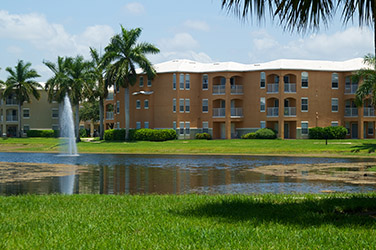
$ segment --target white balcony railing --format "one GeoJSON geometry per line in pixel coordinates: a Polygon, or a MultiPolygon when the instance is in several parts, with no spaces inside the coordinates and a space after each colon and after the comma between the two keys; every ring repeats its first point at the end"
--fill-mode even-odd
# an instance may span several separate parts
{"type": "Polygon", "coordinates": [[[355,94],[358,88],[358,84],[347,84],[349,85],[345,85],[345,94],[355,94]]]}
{"type": "Polygon", "coordinates": [[[109,92],[107,96],[106,100],[114,100],[114,93],[113,92],[109,92]]]}
{"type": "Polygon", "coordinates": [[[284,116],[296,116],[296,107],[284,107],[284,116]]]}
{"type": "Polygon", "coordinates": [[[243,109],[241,108],[231,108],[231,117],[243,117],[243,109]]]}
{"type": "Polygon", "coordinates": [[[232,85],[231,88],[231,94],[243,94],[243,85],[232,85]]]}
{"type": "Polygon", "coordinates": [[[345,108],[345,117],[357,117],[358,115],[358,108],[345,108]]]}
{"type": "Polygon", "coordinates": [[[213,85],[213,94],[216,95],[225,94],[225,86],[223,85],[213,85]]]}
{"type": "Polygon", "coordinates": [[[113,120],[114,118],[114,112],[106,112],[106,120],[113,120]]]}
{"type": "Polygon", "coordinates": [[[16,115],[17,116],[13,115],[7,115],[6,117],[6,121],[9,122],[17,122],[18,120],[18,116],[16,115]]]}
{"type": "Polygon", "coordinates": [[[213,117],[225,117],[225,108],[213,108],[213,117]]]}
{"type": "Polygon", "coordinates": [[[373,107],[364,107],[364,117],[374,117],[375,115],[375,111],[373,107]]]}
{"type": "Polygon", "coordinates": [[[273,83],[275,84],[267,84],[267,93],[278,93],[279,91],[279,84],[277,83],[273,83]]]}
{"type": "Polygon", "coordinates": [[[279,115],[279,108],[277,107],[268,107],[267,110],[267,116],[270,117],[278,117],[279,115]]]}
{"type": "Polygon", "coordinates": [[[285,83],[284,86],[284,92],[287,93],[296,93],[296,84],[294,83],[285,83]]]}
{"type": "Polygon", "coordinates": [[[18,105],[18,101],[15,99],[6,99],[6,105],[18,105]]]}

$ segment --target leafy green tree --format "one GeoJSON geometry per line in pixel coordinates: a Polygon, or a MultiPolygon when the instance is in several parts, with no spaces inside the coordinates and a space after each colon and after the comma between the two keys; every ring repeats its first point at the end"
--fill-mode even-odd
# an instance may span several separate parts
{"type": "Polygon", "coordinates": [[[97,102],[83,102],[81,105],[79,112],[79,115],[80,121],[98,121],[99,119],[99,103],[97,102]]]}
{"type": "Polygon", "coordinates": [[[136,82],[137,78],[136,69],[137,65],[146,73],[149,79],[155,78],[156,73],[151,62],[147,59],[146,54],[154,54],[159,53],[159,49],[147,42],[137,43],[138,38],[141,34],[141,28],[127,30],[121,25],[121,33],[117,34],[112,37],[109,45],[105,48],[106,56],[106,60],[110,60],[111,64],[106,71],[106,76],[105,78],[108,85],[116,84],[125,88],[125,122],[126,132],[125,139],[129,140],[129,86],[133,86],[136,82]]]}
{"type": "Polygon", "coordinates": [[[7,67],[6,71],[10,74],[5,83],[4,98],[14,94],[17,98],[18,104],[18,129],[19,131],[18,136],[21,137],[22,135],[21,109],[24,102],[31,103],[31,96],[38,100],[40,99],[40,94],[37,89],[43,87],[36,81],[33,79],[40,77],[40,76],[35,69],[31,69],[31,62],[24,63],[23,60],[19,60],[17,64],[14,69],[7,67]]]}
{"type": "Polygon", "coordinates": [[[278,19],[281,25],[286,29],[291,31],[295,30],[303,32],[311,29],[315,29],[319,28],[320,24],[328,25],[338,10],[341,14],[344,25],[358,17],[359,26],[373,26],[374,31],[375,53],[376,56],[376,27],[375,23],[376,19],[376,0],[289,0],[222,0],[222,7],[235,14],[243,18],[247,18],[249,16],[255,16],[260,20],[269,12],[272,17],[278,19]]]}
{"type": "Polygon", "coordinates": [[[90,48],[90,51],[92,59],[92,71],[94,83],[92,90],[92,98],[99,98],[99,115],[100,127],[99,132],[100,140],[103,140],[104,134],[104,101],[107,97],[108,93],[108,85],[109,83],[105,81],[105,76],[106,70],[110,62],[107,60],[105,55],[101,56],[96,49],[90,48]]]}
{"type": "Polygon", "coordinates": [[[376,105],[376,59],[374,55],[368,54],[370,55],[365,56],[364,59],[364,64],[368,65],[369,67],[358,70],[353,76],[352,79],[355,83],[356,82],[362,81],[362,83],[358,88],[356,94],[356,99],[355,101],[358,106],[361,106],[366,98],[370,98],[371,102],[371,104],[374,108],[376,105]]]}

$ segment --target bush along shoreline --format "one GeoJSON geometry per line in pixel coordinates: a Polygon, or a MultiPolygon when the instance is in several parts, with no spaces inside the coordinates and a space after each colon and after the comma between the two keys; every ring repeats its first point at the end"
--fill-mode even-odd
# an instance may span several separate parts
{"type": "Polygon", "coordinates": [[[277,133],[271,129],[267,128],[263,128],[261,129],[260,129],[255,132],[248,133],[241,136],[242,139],[276,139],[277,137],[277,133]]]}
{"type": "MultiPolygon", "coordinates": [[[[177,138],[177,134],[175,130],[173,129],[147,129],[143,128],[145,129],[130,129],[129,132],[129,140],[132,141],[161,141],[174,140],[177,138]]],[[[111,130],[106,130],[104,134],[104,140],[109,141],[124,141],[125,139],[125,129],[109,129],[111,130]]]]}

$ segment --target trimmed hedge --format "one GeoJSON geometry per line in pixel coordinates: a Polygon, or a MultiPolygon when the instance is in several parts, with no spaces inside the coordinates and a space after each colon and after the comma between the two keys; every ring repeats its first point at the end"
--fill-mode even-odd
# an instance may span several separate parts
{"type": "MultiPolygon", "coordinates": [[[[129,132],[129,139],[132,140],[154,141],[161,141],[172,140],[176,139],[177,135],[175,130],[173,129],[162,129],[158,130],[154,129],[140,129],[136,130],[134,129],[130,129],[129,132]]],[[[105,140],[114,141],[124,141],[125,139],[125,129],[109,129],[111,130],[106,130],[104,134],[104,138],[105,140]]]]}
{"type": "Polygon", "coordinates": [[[276,133],[272,130],[267,128],[264,128],[257,130],[255,133],[256,138],[259,139],[275,139],[277,137],[276,133]]]}
{"type": "Polygon", "coordinates": [[[241,139],[256,139],[256,133],[254,132],[250,132],[252,133],[248,133],[241,136],[241,139]]]}
{"type": "Polygon", "coordinates": [[[212,139],[211,135],[208,133],[197,133],[195,136],[196,139],[204,139],[208,140],[212,139]]]}
{"type": "Polygon", "coordinates": [[[347,133],[347,129],[346,128],[342,126],[338,126],[334,127],[333,126],[329,126],[327,127],[320,127],[310,128],[309,131],[309,138],[312,139],[343,139],[345,138],[347,133]]]}
{"type": "Polygon", "coordinates": [[[53,130],[29,130],[26,132],[28,137],[58,137],[59,133],[59,131],[53,130]]]}

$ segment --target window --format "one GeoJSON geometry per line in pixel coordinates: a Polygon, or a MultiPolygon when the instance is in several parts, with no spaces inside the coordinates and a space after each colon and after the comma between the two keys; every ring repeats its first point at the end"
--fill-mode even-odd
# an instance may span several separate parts
{"type": "Polygon", "coordinates": [[[345,122],[345,127],[347,131],[347,135],[350,135],[350,122],[345,122]]]}
{"type": "Polygon", "coordinates": [[[336,73],[332,73],[332,89],[338,89],[338,74],[336,73]]]}
{"type": "Polygon", "coordinates": [[[55,124],[52,125],[52,130],[56,131],[59,130],[59,125],[55,124]]]}
{"type": "Polygon", "coordinates": [[[59,118],[59,113],[58,109],[52,109],[52,118],[56,119],[59,118]]]}
{"type": "Polygon", "coordinates": [[[184,122],[179,122],[179,133],[180,135],[184,135],[184,122]]]}
{"type": "Polygon", "coordinates": [[[202,112],[204,113],[208,113],[208,99],[203,99],[202,102],[202,112]]]}
{"type": "Polygon", "coordinates": [[[173,121],[173,129],[176,130],[177,126],[176,121],[173,121]]]}
{"type": "Polygon", "coordinates": [[[308,98],[301,98],[301,111],[303,112],[307,112],[308,110],[308,98]]]}
{"type": "Polygon", "coordinates": [[[120,91],[120,85],[118,84],[114,85],[116,86],[116,92],[119,93],[120,91]]]}
{"type": "Polygon", "coordinates": [[[173,90],[176,90],[176,75],[174,72],[173,77],[173,90]]]}
{"type": "Polygon", "coordinates": [[[142,76],[140,76],[139,81],[139,87],[143,87],[144,85],[144,77],[142,76]]]}
{"type": "Polygon", "coordinates": [[[203,75],[202,82],[202,89],[204,90],[208,90],[208,75],[204,74],[206,75],[203,75]]]}
{"type": "Polygon", "coordinates": [[[266,78],[265,72],[261,72],[260,75],[260,88],[265,88],[266,78]]]}
{"type": "Polygon", "coordinates": [[[179,84],[180,88],[180,90],[184,90],[184,74],[180,74],[179,84]]]}
{"type": "Polygon", "coordinates": [[[116,128],[119,129],[120,129],[120,122],[117,122],[116,124],[116,128]]]}
{"type": "Polygon", "coordinates": [[[306,72],[302,72],[301,75],[301,87],[304,88],[308,88],[308,73],[306,72]]]}
{"type": "Polygon", "coordinates": [[[265,112],[265,97],[261,97],[260,100],[260,112],[265,112]]]}
{"type": "Polygon", "coordinates": [[[264,121],[260,121],[260,126],[261,130],[262,128],[266,128],[266,122],[264,121]]]}
{"type": "Polygon", "coordinates": [[[23,109],[23,118],[29,118],[30,116],[30,110],[28,108],[26,109],[27,108],[23,109]]]}
{"type": "Polygon", "coordinates": [[[147,81],[147,87],[151,87],[152,85],[152,81],[153,80],[149,79],[147,81]]]}
{"type": "Polygon", "coordinates": [[[179,99],[179,112],[182,112],[180,113],[184,112],[184,99],[179,99]]]}
{"type": "Polygon", "coordinates": [[[276,75],[274,77],[274,82],[275,84],[279,84],[279,77],[280,76],[276,75]]]}
{"type": "Polygon", "coordinates": [[[175,114],[176,110],[176,98],[173,98],[173,111],[175,114]]]}
{"type": "Polygon", "coordinates": [[[141,122],[137,121],[136,124],[136,129],[141,129],[141,122]]]}
{"type": "Polygon", "coordinates": [[[190,111],[190,99],[185,99],[185,112],[189,113],[190,111]]]}
{"type": "Polygon", "coordinates": [[[144,128],[149,128],[149,122],[147,121],[145,122],[144,123],[144,128]]]}
{"type": "Polygon", "coordinates": [[[140,100],[136,100],[136,109],[140,109],[141,107],[141,101],[140,100]]]}
{"type": "Polygon", "coordinates": [[[185,134],[189,135],[190,133],[190,122],[185,122],[185,134]]]}
{"type": "Polygon", "coordinates": [[[375,123],[371,122],[368,122],[368,133],[369,135],[373,135],[374,134],[373,129],[373,124],[375,123]]]}
{"type": "Polygon", "coordinates": [[[331,99],[332,105],[332,112],[338,112],[338,98],[333,98],[331,99]]]}
{"type": "Polygon", "coordinates": [[[208,133],[209,132],[209,128],[208,123],[207,121],[203,121],[202,123],[203,129],[203,133],[208,133]]]}
{"type": "Polygon", "coordinates": [[[332,127],[337,127],[338,125],[338,121],[332,121],[331,124],[332,127]]]}
{"type": "Polygon", "coordinates": [[[149,109],[149,102],[147,98],[145,101],[144,99],[144,109],[149,109]]]}
{"type": "Polygon", "coordinates": [[[30,130],[30,126],[28,124],[24,124],[23,129],[24,134],[25,133],[30,130]]]}
{"type": "Polygon", "coordinates": [[[190,88],[190,75],[188,74],[186,74],[185,79],[185,86],[186,90],[189,90],[190,88]]]}
{"type": "Polygon", "coordinates": [[[120,112],[120,101],[117,101],[116,106],[116,111],[118,115],[120,112]]]}
{"type": "Polygon", "coordinates": [[[308,130],[309,132],[308,127],[308,122],[306,121],[302,121],[301,124],[301,134],[304,135],[308,135],[308,130]]]}

